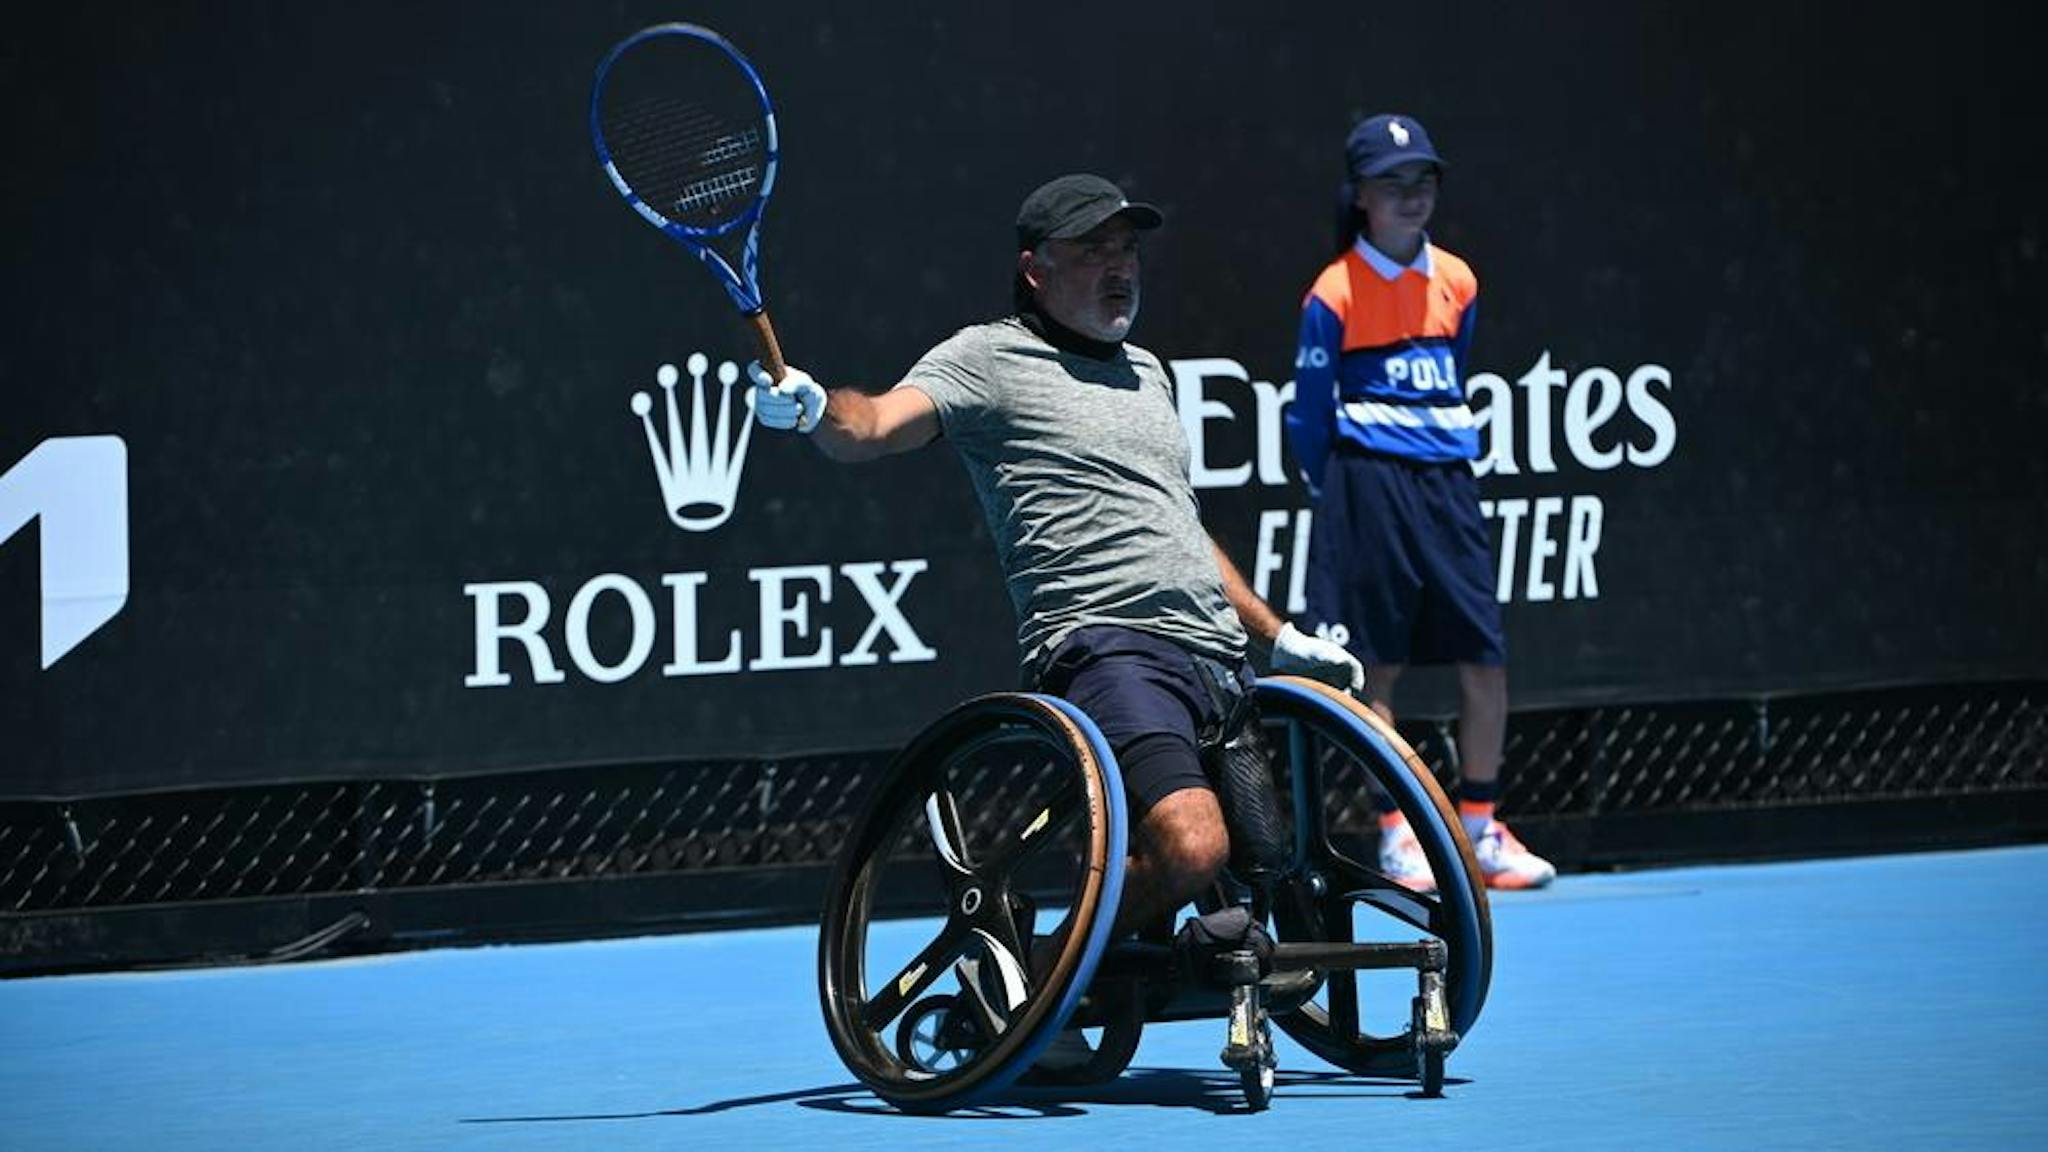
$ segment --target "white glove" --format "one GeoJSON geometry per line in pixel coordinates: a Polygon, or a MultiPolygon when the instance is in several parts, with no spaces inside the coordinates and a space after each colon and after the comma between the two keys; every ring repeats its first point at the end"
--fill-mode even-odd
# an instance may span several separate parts
{"type": "Polygon", "coordinates": [[[1331,641],[1304,633],[1289,623],[1284,625],[1273,642],[1272,665],[1275,672],[1304,675],[1338,687],[1357,691],[1363,688],[1365,676],[1363,665],[1344,647],[1331,641]]]}
{"type": "Polygon", "coordinates": [[[807,373],[790,365],[781,381],[774,381],[756,360],[747,366],[746,372],[753,385],[750,401],[756,419],[765,426],[781,430],[793,429],[806,434],[816,430],[828,403],[827,391],[807,373]]]}

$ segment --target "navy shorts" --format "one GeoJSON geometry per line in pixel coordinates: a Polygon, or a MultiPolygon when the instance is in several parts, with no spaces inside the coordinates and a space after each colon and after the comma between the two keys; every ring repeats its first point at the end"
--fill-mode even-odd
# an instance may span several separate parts
{"type": "Polygon", "coordinates": [[[1368,666],[1459,663],[1496,665],[1505,663],[1506,648],[1495,584],[1490,533],[1479,510],[1477,482],[1467,462],[1419,463],[1342,449],[1330,459],[1312,526],[1306,588],[1308,619],[1316,629],[1345,645],[1368,666]]]}
{"type": "Polygon", "coordinates": [[[1226,736],[1242,715],[1255,677],[1242,659],[1229,663],[1195,654],[1170,641],[1126,628],[1105,625],[1077,628],[1055,647],[1035,678],[1035,690],[1062,697],[1082,709],[1096,723],[1117,759],[1133,825],[1168,794],[1188,787],[1213,789],[1202,765],[1201,748],[1226,736]]]}

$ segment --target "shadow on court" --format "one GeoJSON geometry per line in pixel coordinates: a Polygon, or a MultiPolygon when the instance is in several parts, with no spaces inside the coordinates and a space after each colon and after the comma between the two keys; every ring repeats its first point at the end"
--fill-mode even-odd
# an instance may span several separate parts
{"type": "MultiPolygon", "coordinates": [[[[899,1111],[855,1083],[732,1098],[692,1107],[639,1112],[464,1118],[462,1124],[509,1124],[613,1121],[702,1116],[764,1106],[793,1103],[801,1107],[843,1114],[934,1121],[1049,1119],[1087,1115],[1092,1109],[1141,1107],[1195,1110],[1221,1115],[1247,1111],[1239,1081],[1233,1073],[1135,1067],[1110,1083],[1076,1088],[1013,1088],[1000,1099],[982,1106],[929,1116],[899,1111]]],[[[1421,1098],[1414,1082],[1369,1078],[1340,1073],[1282,1073],[1276,1077],[1276,1094],[1296,1093],[1323,1098],[1421,1098]]],[[[1447,1087],[1466,1083],[1456,1078],[1446,1078],[1447,1087]]]]}
{"type": "Polygon", "coordinates": [[[867,1089],[856,1083],[735,1098],[694,1107],[631,1113],[617,1113],[465,1118],[458,1122],[465,1124],[503,1124],[625,1120],[709,1115],[744,1108],[794,1102],[815,1106],[814,1102],[832,1100],[844,1096],[867,1095],[867,1089]]]}

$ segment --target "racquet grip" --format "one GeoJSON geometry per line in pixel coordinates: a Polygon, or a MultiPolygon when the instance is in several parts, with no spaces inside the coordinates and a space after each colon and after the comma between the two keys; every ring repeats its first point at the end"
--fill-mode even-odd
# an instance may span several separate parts
{"type": "Polygon", "coordinates": [[[764,307],[763,309],[746,315],[754,329],[760,352],[760,363],[764,371],[774,380],[779,382],[787,375],[788,369],[779,345],[773,326],[764,307]]]}

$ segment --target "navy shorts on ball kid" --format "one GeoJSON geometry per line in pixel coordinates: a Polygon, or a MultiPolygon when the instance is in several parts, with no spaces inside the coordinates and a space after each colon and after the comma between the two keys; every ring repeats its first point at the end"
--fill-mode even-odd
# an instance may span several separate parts
{"type": "Polygon", "coordinates": [[[1346,447],[1331,456],[1313,520],[1306,586],[1308,618],[1319,632],[1343,643],[1367,665],[1504,664],[1506,650],[1500,607],[1494,594],[1494,568],[1490,534],[1478,507],[1477,482],[1468,462],[1425,463],[1369,454],[1346,447]]]}
{"type": "Polygon", "coordinates": [[[1230,664],[1188,651],[1165,639],[1118,626],[1098,625],[1078,628],[1060,641],[1035,677],[1035,690],[1062,697],[1083,710],[1099,728],[1117,760],[1133,825],[1164,797],[1187,787],[1214,789],[1201,764],[1200,747],[1227,734],[1248,698],[1255,678],[1250,666],[1240,659],[1230,664]]]}

